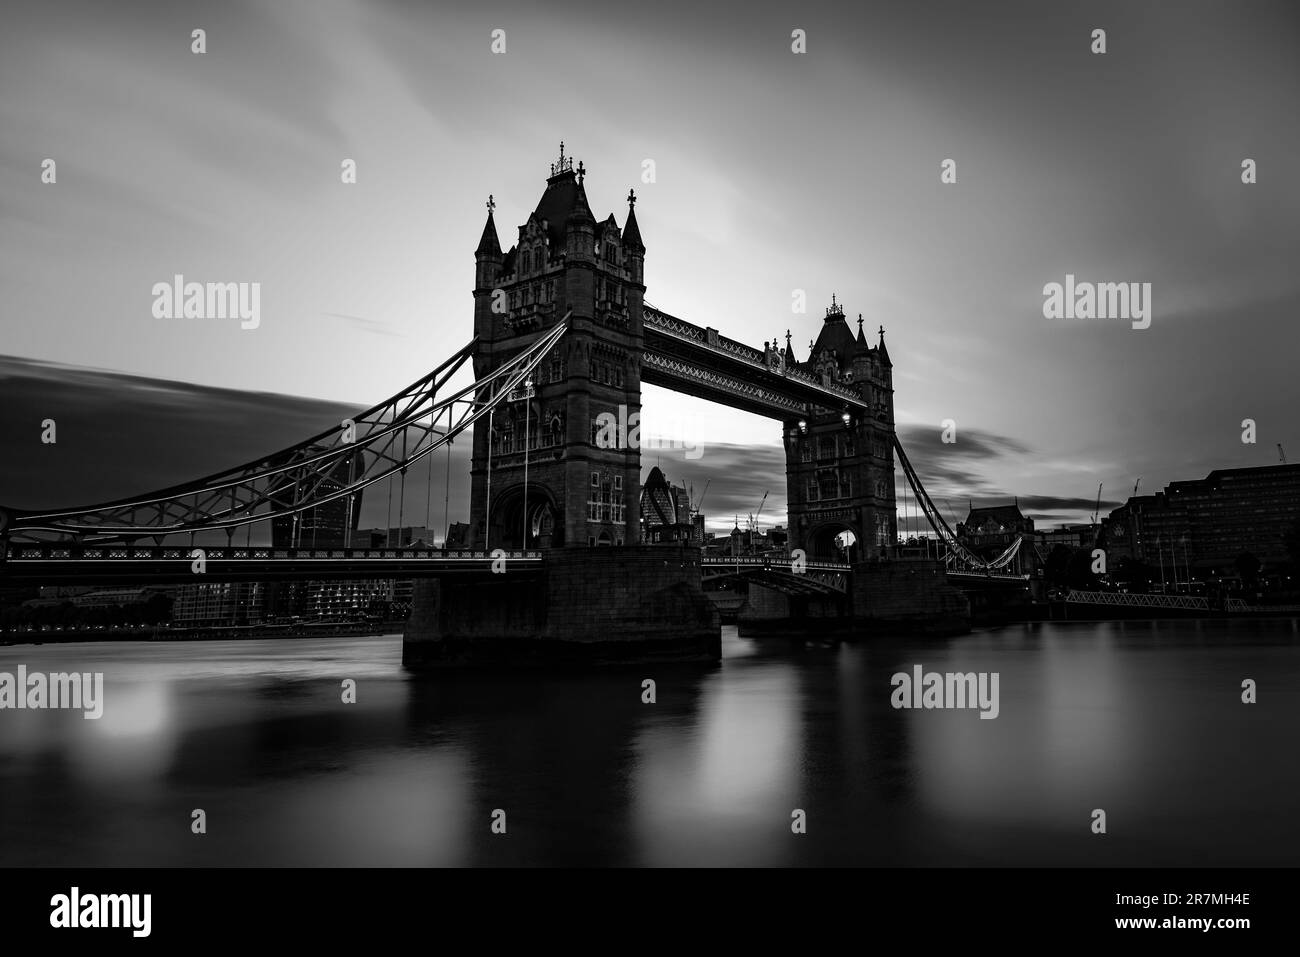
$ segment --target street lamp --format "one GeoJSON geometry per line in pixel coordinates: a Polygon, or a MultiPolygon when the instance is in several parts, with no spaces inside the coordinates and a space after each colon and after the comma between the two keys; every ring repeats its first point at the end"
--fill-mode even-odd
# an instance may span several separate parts
{"type": "Polygon", "coordinates": [[[528,526],[528,509],[527,505],[528,491],[528,455],[530,440],[530,421],[531,399],[533,384],[530,376],[524,381],[524,395],[526,414],[524,441],[524,481],[523,504],[523,531],[522,546],[525,551],[527,550],[528,526]]]}
{"type": "Polygon", "coordinates": [[[842,413],[841,418],[845,427],[846,428],[850,427],[851,420],[851,416],[849,411],[846,410],[842,413]]]}
{"type": "Polygon", "coordinates": [[[484,551],[489,554],[491,488],[491,460],[494,429],[494,406],[489,411],[489,427],[487,437],[487,468],[485,506],[484,551]]]}

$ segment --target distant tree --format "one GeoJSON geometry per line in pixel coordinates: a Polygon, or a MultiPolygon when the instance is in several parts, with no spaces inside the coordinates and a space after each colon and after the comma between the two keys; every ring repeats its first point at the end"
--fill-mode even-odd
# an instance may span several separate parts
{"type": "Polygon", "coordinates": [[[1244,585],[1254,585],[1261,569],[1261,564],[1258,558],[1252,553],[1248,551],[1244,551],[1236,558],[1234,563],[1239,576],[1244,585]]]}
{"type": "Polygon", "coordinates": [[[1066,582],[1071,588],[1085,590],[1095,590],[1099,585],[1099,579],[1092,569],[1093,562],[1091,552],[1085,549],[1076,549],[1071,552],[1067,565],[1066,576],[1066,582]]]}
{"type": "Polygon", "coordinates": [[[140,619],[144,624],[155,625],[171,620],[173,598],[161,593],[156,593],[150,597],[144,606],[140,619]]]}
{"type": "Polygon", "coordinates": [[[1066,586],[1072,550],[1065,545],[1057,543],[1048,555],[1044,565],[1044,577],[1048,584],[1057,587],[1066,586]]]}
{"type": "Polygon", "coordinates": [[[1124,583],[1133,591],[1142,592],[1146,591],[1151,581],[1153,576],[1151,567],[1145,562],[1125,555],[1117,564],[1113,580],[1124,583]]]}

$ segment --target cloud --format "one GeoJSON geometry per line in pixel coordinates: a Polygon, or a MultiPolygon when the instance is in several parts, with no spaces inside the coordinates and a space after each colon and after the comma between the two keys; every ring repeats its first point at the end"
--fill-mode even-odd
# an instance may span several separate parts
{"type": "Polygon", "coordinates": [[[342,320],[362,331],[384,336],[399,338],[405,338],[401,334],[395,331],[389,323],[341,313],[325,312],[325,316],[342,320]]]}
{"type": "Polygon", "coordinates": [[[971,458],[1005,458],[1032,454],[1032,450],[1019,440],[992,431],[962,427],[959,422],[955,434],[956,442],[948,443],[943,442],[943,430],[941,426],[913,424],[900,424],[895,427],[900,443],[916,465],[923,459],[931,459],[937,456],[971,458]]]}
{"type": "Polygon", "coordinates": [[[16,508],[78,507],[160,489],[232,467],[300,441],[331,426],[363,407],[268,393],[245,392],[0,356],[0,384],[6,397],[0,408],[0,504],[16,508]],[[42,421],[55,420],[57,443],[41,443],[42,421]]]}

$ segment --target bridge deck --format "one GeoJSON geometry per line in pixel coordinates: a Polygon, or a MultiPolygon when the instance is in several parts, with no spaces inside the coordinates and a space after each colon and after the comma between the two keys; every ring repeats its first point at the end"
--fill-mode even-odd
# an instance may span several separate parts
{"type": "Polygon", "coordinates": [[[54,544],[9,544],[0,561],[0,581],[63,582],[95,583],[132,581],[161,583],[282,579],[319,579],[410,578],[436,575],[492,572],[493,566],[504,571],[539,570],[544,564],[543,552],[496,550],[492,552],[416,548],[336,549],[200,546],[206,568],[202,575],[191,570],[195,559],[188,546],[143,546],[137,545],[85,546],[54,544]]]}

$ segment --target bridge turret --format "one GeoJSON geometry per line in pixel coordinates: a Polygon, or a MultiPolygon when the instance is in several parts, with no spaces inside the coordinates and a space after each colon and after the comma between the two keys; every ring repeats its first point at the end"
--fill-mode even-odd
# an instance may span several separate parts
{"type": "MultiPolygon", "coordinates": [[[[566,154],[562,143],[559,161],[551,163],[544,193],[519,233],[519,245],[501,258],[494,282],[476,291],[475,375],[484,376],[512,358],[567,315],[569,332],[533,376],[532,390],[497,409],[490,424],[475,429],[471,485],[471,544],[513,548],[635,544],[639,538],[639,430],[643,292],[641,277],[644,248],[634,221],[622,232],[613,216],[598,224],[585,191],[585,167],[566,154]],[[495,312],[490,308],[498,286],[506,307],[495,312]]],[[[481,244],[492,266],[495,229],[481,244]]]]}

